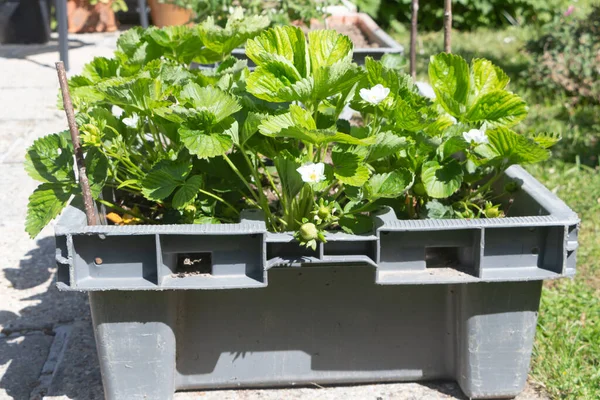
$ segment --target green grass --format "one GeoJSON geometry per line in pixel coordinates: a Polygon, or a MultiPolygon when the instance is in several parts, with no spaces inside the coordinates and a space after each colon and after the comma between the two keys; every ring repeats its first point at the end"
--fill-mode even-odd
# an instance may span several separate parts
{"type": "Polygon", "coordinates": [[[547,285],[543,293],[532,367],[532,380],[544,387],[548,394],[557,399],[600,399],[600,265],[597,261],[600,257],[600,173],[588,167],[554,162],[547,165],[530,168],[533,174],[578,212],[582,221],[579,237],[580,246],[578,250],[578,272],[575,280],[564,280],[547,285]]]}
{"type": "MultiPolygon", "coordinates": [[[[525,41],[536,33],[526,29],[512,27],[500,31],[482,30],[467,33],[453,32],[453,51],[467,58],[480,57],[489,59],[505,70],[511,78],[510,89],[519,94],[529,102],[531,112],[520,128],[523,132],[528,130],[558,132],[563,136],[562,144],[555,151],[554,159],[542,165],[530,167],[529,171],[579,214],[582,221],[580,231],[576,278],[548,282],[544,288],[532,364],[531,381],[540,386],[554,399],[600,399],[600,261],[600,176],[598,158],[600,151],[600,106],[585,106],[574,108],[561,96],[541,99],[526,86],[528,60],[522,49],[525,41]]],[[[421,34],[418,41],[418,79],[427,80],[427,65],[430,55],[442,51],[443,37],[441,32],[421,34]]],[[[400,34],[396,38],[408,48],[408,35],[400,34]]]]}

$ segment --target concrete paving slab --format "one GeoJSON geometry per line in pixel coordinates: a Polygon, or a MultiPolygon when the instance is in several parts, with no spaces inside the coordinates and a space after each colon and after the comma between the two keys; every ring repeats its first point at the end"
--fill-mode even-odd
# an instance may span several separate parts
{"type": "Polygon", "coordinates": [[[91,321],[74,323],[67,339],[65,348],[53,372],[46,398],[100,400],[104,398],[100,371],[92,329],[91,321]]]}
{"type": "MultiPolygon", "coordinates": [[[[437,400],[445,399],[464,400],[468,399],[462,393],[456,384],[449,382],[426,382],[422,383],[403,383],[377,384],[353,386],[321,387],[282,389],[242,390],[221,390],[198,392],[180,392],[175,395],[175,400],[190,400],[194,399],[209,400],[296,400],[308,399],[315,400],[334,400],[338,399],[351,400],[437,400]]],[[[523,394],[515,398],[515,400],[544,400],[533,389],[528,388],[523,394]]]]}
{"type": "Polygon", "coordinates": [[[0,151],[0,163],[10,164],[23,163],[25,158],[26,152],[36,139],[53,133],[57,133],[69,128],[63,111],[56,111],[49,115],[51,118],[32,120],[19,120],[7,121],[18,128],[14,131],[6,130],[6,136],[15,136],[15,140],[10,144],[4,156],[0,151]],[[25,122],[34,122],[34,126],[22,135],[19,129],[23,129],[18,125],[25,122]]]}
{"type": "Polygon", "coordinates": [[[26,335],[12,335],[8,337],[0,337],[0,399],[28,399],[31,392],[37,385],[39,376],[48,354],[50,346],[53,340],[53,336],[47,335],[40,332],[26,335]]]}

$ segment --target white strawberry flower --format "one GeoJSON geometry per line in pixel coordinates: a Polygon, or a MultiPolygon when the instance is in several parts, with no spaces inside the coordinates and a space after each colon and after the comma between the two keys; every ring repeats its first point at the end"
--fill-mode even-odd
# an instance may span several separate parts
{"type": "Polygon", "coordinates": [[[326,179],[324,173],[324,167],[325,167],[323,163],[309,163],[297,168],[297,172],[301,175],[302,180],[307,183],[317,183],[322,181],[326,179]]]}
{"type": "Polygon", "coordinates": [[[139,119],[138,115],[134,113],[131,117],[124,118],[122,121],[126,126],[133,128],[137,128],[138,123],[139,119]]]}
{"type": "Polygon", "coordinates": [[[421,95],[428,98],[432,100],[435,100],[436,96],[434,91],[431,85],[425,82],[415,82],[415,86],[416,85],[418,90],[421,95]]]}
{"type": "Polygon", "coordinates": [[[489,140],[486,134],[484,129],[472,129],[467,132],[463,132],[463,137],[468,143],[485,144],[489,143],[489,140]]]}
{"type": "Polygon", "coordinates": [[[113,105],[111,109],[112,114],[117,118],[119,118],[123,115],[124,111],[125,110],[116,105],[113,105]]]}
{"type": "Polygon", "coordinates": [[[383,101],[390,93],[390,89],[385,87],[380,84],[378,84],[373,87],[369,89],[364,88],[360,90],[359,95],[364,101],[373,105],[377,105],[383,101]]]}

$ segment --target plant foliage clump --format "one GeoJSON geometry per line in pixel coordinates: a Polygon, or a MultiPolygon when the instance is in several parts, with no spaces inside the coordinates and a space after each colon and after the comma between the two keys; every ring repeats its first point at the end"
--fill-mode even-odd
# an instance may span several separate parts
{"type": "Polygon", "coordinates": [[[547,95],[561,93],[571,98],[573,103],[594,104],[600,104],[600,6],[595,6],[589,15],[580,19],[567,16],[556,20],[544,30],[548,31],[540,37],[527,43],[526,49],[531,58],[530,66],[527,72],[527,82],[534,88],[547,95]]]}
{"type": "MultiPolygon", "coordinates": [[[[452,2],[453,27],[462,31],[484,27],[493,28],[508,25],[542,25],[551,21],[557,15],[561,15],[572,2],[565,0],[456,0],[452,2]]],[[[358,0],[356,3],[361,10],[377,18],[380,23],[387,24],[396,20],[403,23],[408,23],[411,19],[411,0],[358,0]]],[[[428,31],[442,30],[444,12],[443,3],[437,0],[419,0],[419,28],[428,31]]]]}
{"type": "MultiPolygon", "coordinates": [[[[488,60],[476,59],[469,64],[459,56],[443,53],[432,57],[428,73],[436,99],[423,97],[409,76],[367,57],[364,67],[353,63],[353,46],[349,38],[331,30],[312,31],[306,36],[300,28],[288,26],[261,31],[262,20],[241,18],[221,28],[209,22],[194,28],[179,27],[129,31],[120,38],[115,59],[95,58],[82,73],[70,80],[93,196],[110,209],[109,219],[118,224],[143,223],[226,223],[238,221],[242,209],[260,208],[270,231],[292,231],[302,244],[312,247],[326,239],[325,230],[340,229],[355,235],[373,230],[370,214],[383,206],[392,207],[400,218],[490,218],[503,216],[502,191],[491,189],[510,165],[541,162],[549,158],[549,149],[559,138],[551,134],[519,135],[512,128],[528,114],[524,100],[506,89],[509,78],[488,60]],[[253,71],[227,53],[247,39],[246,54],[257,65],[253,71]],[[219,61],[217,67],[189,69],[187,63],[219,61]]],[[[79,191],[72,170],[72,151],[65,132],[38,139],[28,151],[27,171],[42,183],[31,197],[26,230],[34,237],[79,191]]]]}

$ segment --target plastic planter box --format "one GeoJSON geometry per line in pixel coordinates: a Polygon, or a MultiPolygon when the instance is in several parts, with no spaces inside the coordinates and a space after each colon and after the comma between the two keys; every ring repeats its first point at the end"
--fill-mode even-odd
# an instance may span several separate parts
{"type": "Polygon", "coordinates": [[[88,291],[106,398],[111,399],[169,399],[175,390],[193,389],[449,379],[456,380],[469,398],[515,397],[523,388],[527,377],[543,280],[575,275],[578,217],[561,201],[518,166],[508,170],[504,179],[521,183],[507,218],[471,220],[398,220],[388,208],[375,217],[376,229],[372,234],[357,236],[335,233],[314,252],[299,247],[289,234],[268,233],[259,212],[246,212],[239,224],[222,225],[86,226],[84,212],[70,206],[56,225],[58,287],[64,290],[88,291]]]}

